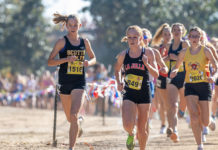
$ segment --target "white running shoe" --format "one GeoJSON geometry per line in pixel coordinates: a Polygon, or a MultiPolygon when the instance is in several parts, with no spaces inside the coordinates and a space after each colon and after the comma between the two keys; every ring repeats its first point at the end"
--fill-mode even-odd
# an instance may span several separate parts
{"type": "Polygon", "coordinates": [[[81,137],[83,133],[82,124],[84,121],[84,117],[83,116],[79,116],[78,120],[79,122],[79,128],[78,137],[81,137]]]}
{"type": "Polygon", "coordinates": [[[162,125],[160,130],[160,134],[165,134],[166,132],[166,126],[164,125],[162,125]]]}
{"type": "Polygon", "coordinates": [[[198,150],[203,150],[203,145],[199,145],[197,149],[198,150]]]}
{"type": "Polygon", "coordinates": [[[216,127],[216,123],[214,119],[212,117],[211,119],[211,123],[210,121],[209,127],[211,131],[215,131],[216,127]]]}
{"type": "Polygon", "coordinates": [[[204,134],[202,134],[202,142],[205,143],[206,141],[206,135],[204,134]]]}
{"type": "Polygon", "coordinates": [[[209,128],[207,127],[203,127],[202,135],[203,134],[204,135],[208,135],[209,133],[209,128]]]}
{"type": "Polygon", "coordinates": [[[84,120],[84,117],[82,115],[78,117],[79,123],[82,124],[84,120]]]}
{"type": "Polygon", "coordinates": [[[198,149],[196,150],[203,150],[203,148],[202,147],[198,147],[198,149]]]}

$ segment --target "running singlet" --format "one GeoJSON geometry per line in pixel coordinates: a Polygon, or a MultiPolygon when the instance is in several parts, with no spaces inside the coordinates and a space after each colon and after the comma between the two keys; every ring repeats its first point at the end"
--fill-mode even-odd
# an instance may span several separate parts
{"type": "Polygon", "coordinates": [[[64,36],[66,43],[63,49],[59,51],[59,57],[62,58],[66,58],[70,56],[75,56],[78,58],[73,62],[67,62],[60,65],[59,74],[59,83],[62,84],[71,84],[75,82],[77,83],[80,82],[85,82],[85,78],[83,62],[84,62],[85,54],[85,46],[84,41],[81,37],[80,40],[80,44],[77,46],[75,46],[71,44],[66,36],[64,36]]]}
{"type": "Polygon", "coordinates": [[[164,47],[161,43],[159,50],[160,53],[162,57],[164,57],[168,55],[168,53],[166,47],[164,47]]]}
{"type": "Polygon", "coordinates": [[[131,58],[129,55],[129,50],[127,50],[126,54],[123,65],[124,63],[125,79],[125,90],[131,92],[141,92],[146,93],[146,91],[149,85],[149,74],[147,69],[144,64],[142,60],[142,57],[145,52],[145,51],[144,47],[141,54],[138,58],[131,58]]]}
{"type": "Polygon", "coordinates": [[[200,52],[199,50],[198,54],[192,55],[189,48],[188,47],[184,58],[186,71],[185,82],[188,83],[193,83],[208,82],[207,79],[207,78],[209,75],[209,71],[208,62],[209,62],[205,55],[204,51],[204,47],[202,45],[200,52]]]}
{"type": "MultiPolygon", "coordinates": [[[[175,54],[177,57],[179,54],[179,53],[182,49],[182,43],[181,41],[179,47],[175,50],[172,49],[173,45],[173,43],[171,44],[169,50],[168,55],[173,54],[175,54]]],[[[176,61],[174,60],[170,60],[169,70],[169,74],[175,65],[176,63],[176,61]]],[[[184,66],[184,64],[182,64],[179,69],[179,72],[181,72],[185,71],[184,66]]]]}

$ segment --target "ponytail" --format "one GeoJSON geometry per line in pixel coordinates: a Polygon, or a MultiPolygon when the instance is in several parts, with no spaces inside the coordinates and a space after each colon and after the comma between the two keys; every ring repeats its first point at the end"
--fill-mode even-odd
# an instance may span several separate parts
{"type": "Polygon", "coordinates": [[[69,19],[72,19],[70,18],[77,20],[80,24],[80,20],[79,17],[75,15],[71,15],[67,16],[68,15],[62,15],[58,13],[54,13],[53,16],[54,16],[53,21],[56,25],[57,24],[61,23],[63,27],[64,29],[64,27],[67,23],[69,19]]]}
{"type": "Polygon", "coordinates": [[[153,38],[151,45],[154,46],[159,46],[161,43],[163,30],[165,29],[169,29],[170,31],[170,27],[168,23],[165,23],[161,25],[157,30],[153,38]]]}

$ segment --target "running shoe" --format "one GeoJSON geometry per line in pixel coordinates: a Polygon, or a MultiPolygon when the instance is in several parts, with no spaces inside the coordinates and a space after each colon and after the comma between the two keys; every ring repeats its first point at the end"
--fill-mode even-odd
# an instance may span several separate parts
{"type": "Polygon", "coordinates": [[[127,142],[126,140],[126,145],[128,150],[133,150],[135,145],[134,139],[134,135],[130,136],[132,135],[128,135],[127,142]]]}
{"type": "Polygon", "coordinates": [[[79,116],[78,119],[80,124],[82,124],[83,120],[84,122],[84,117],[83,116],[79,116]]]}
{"type": "Polygon", "coordinates": [[[164,125],[162,125],[160,130],[160,134],[165,134],[166,132],[166,126],[164,125]]]}
{"type": "Polygon", "coordinates": [[[204,134],[202,134],[202,142],[206,143],[204,142],[206,142],[206,135],[204,134]]]}
{"type": "Polygon", "coordinates": [[[199,145],[197,150],[203,150],[203,147],[200,146],[199,145]]]}
{"type": "Polygon", "coordinates": [[[78,121],[79,119],[79,130],[78,137],[81,137],[83,133],[83,131],[82,126],[81,126],[84,120],[84,117],[83,116],[79,116],[78,121]]]}
{"type": "Polygon", "coordinates": [[[180,141],[178,134],[178,132],[173,132],[170,137],[173,142],[176,143],[180,141]]]}
{"type": "Polygon", "coordinates": [[[166,134],[167,132],[167,137],[170,137],[173,132],[174,131],[170,128],[167,128],[166,134]]]}
{"type": "Polygon", "coordinates": [[[211,116],[211,121],[209,125],[209,127],[211,131],[215,131],[216,127],[215,118],[214,120],[211,116]]]}
{"type": "Polygon", "coordinates": [[[207,127],[203,127],[202,135],[203,134],[204,135],[208,135],[209,133],[209,128],[207,127]]]}

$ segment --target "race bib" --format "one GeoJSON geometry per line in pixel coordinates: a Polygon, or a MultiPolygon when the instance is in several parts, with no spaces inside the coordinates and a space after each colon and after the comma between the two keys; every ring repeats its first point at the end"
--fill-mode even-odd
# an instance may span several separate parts
{"type": "Polygon", "coordinates": [[[83,73],[83,63],[80,61],[76,61],[72,62],[68,62],[67,74],[73,74],[82,75],[83,73]]]}
{"type": "Polygon", "coordinates": [[[203,72],[191,71],[189,75],[189,81],[192,82],[197,82],[203,80],[204,80],[204,73],[203,72]]]}
{"type": "Polygon", "coordinates": [[[126,75],[125,80],[128,85],[129,88],[136,90],[140,90],[142,85],[143,77],[144,76],[139,76],[131,74],[127,74],[129,75],[126,75]]]}

